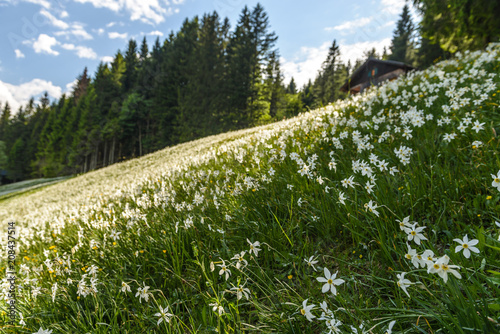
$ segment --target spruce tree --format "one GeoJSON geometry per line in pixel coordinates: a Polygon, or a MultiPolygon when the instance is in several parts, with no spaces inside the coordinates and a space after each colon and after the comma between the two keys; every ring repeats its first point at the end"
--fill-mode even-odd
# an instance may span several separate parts
{"type": "Polygon", "coordinates": [[[400,61],[400,62],[411,63],[413,62],[412,56],[413,48],[413,40],[412,42],[414,28],[409,11],[409,8],[407,4],[405,4],[396,28],[394,32],[390,47],[391,53],[388,57],[389,60],[400,61]]]}

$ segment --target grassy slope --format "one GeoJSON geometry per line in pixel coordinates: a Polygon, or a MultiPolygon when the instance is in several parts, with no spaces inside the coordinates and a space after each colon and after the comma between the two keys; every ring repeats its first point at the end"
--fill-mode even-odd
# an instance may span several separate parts
{"type": "Polygon", "coordinates": [[[498,257],[498,230],[493,221],[500,220],[499,191],[492,186],[493,176],[500,169],[499,152],[499,48],[487,53],[469,55],[391,84],[350,101],[263,128],[219,136],[179,146],[60,183],[35,194],[0,203],[1,218],[14,216],[22,227],[19,276],[37,279],[25,283],[17,301],[27,324],[22,328],[3,327],[6,332],[32,333],[43,327],[58,333],[115,333],[242,332],[319,333],[334,328],[347,333],[362,329],[383,332],[394,319],[393,331],[463,333],[497,331],[499,318],[498,257]],[[479,253],[466,258],[454,249],[465,234],[478,240],[479,253]],[[406,216],[425,237],[419,245],[407,238],[408,230],[401,230],[399,224],[406,216]],[[428,272],[428,265],[411,254],[423,254],[424,250],[432,250],[442,276],[428,272]],[[337,275],[336,289],[323,293],[318,277],[325,277],[324,267],[337,275]],[[159,305],[174,315],[157,325],[159,305]],[[411,282],[404,292],[397,283],[403,273],[411,282]],[[147,301],[137,295],[138,288],[148,286],[147,301]],[[397,155],[410,147],[409,164],[397,155]],[[446,283],[440,261],[449,261],[446,283]],[[130,286],[132,292],[121,292],[123,282],[130,286]],[[304,317],[312,303],[312,319],[304,317]],[[353,187],[343,185],[352,175],[353,187]],[[251,243],[261,251],[250,254],[251,243]],[[463,132],[458,127],[470,119],[463,132]],[[232,259],[238,253],[244,260],[232,259]]]}

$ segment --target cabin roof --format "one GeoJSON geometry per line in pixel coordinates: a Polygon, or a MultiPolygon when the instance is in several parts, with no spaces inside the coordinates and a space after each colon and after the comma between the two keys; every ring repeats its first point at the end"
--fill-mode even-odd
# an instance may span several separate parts
{"type": "MultiPolygon", "coordinates": [[[[384,76],[385,74],[397,71],[406,73],[411,70],[415,69],[414,67],[405,63],[397,61],[387,60],[381,60],[374,58],[370,58],[357,68],[351,76],[344,84],[339,90],[346,92],[350,90],[351,88],[361,84],[366,83],[363,88],[370,86],[371,82],[369,81],[373,78],[368,78],[367,73],[377,66],[381,67],[381,70],[374,79],[384,76]]],[[[377,83],[388,78],[381,78],[382,80],[375,82],[377,83]]],[[[400,75],[397,72],[394,77],[400,75]]]]}

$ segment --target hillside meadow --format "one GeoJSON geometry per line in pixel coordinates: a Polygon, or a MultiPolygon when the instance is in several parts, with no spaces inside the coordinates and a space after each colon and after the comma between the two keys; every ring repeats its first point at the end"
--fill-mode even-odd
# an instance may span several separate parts
{"type": "Polygon", "coordinates": [[[500,108],[500,44],[491,44],[485,51],[458,53],[456,57],[337,103],[270,125],[201,139],[73,178],[34,192],[0,201],[2,259],[0,265],[3,290],[0,315],[2,333],[444,333],[500,333],[500,108]],[[14,325],[9,321],[7,304],[10,285],[6,271],[8,250],[16,254],[16,305],[19,311],[14,325]],[[16,243],[8,242],[8,227],[15,227],[16,243]]]}

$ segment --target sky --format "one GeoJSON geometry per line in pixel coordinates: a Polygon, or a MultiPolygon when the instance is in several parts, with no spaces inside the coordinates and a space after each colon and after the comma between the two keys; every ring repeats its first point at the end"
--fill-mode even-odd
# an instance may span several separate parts
{"type": "Polygon", "coordinates": [[[269,16],[270,31],[274,31],[278,37],[276,46],[279,51],[282,69],[286,84],[293,77],[300,88],[310,79],[314,80],[334,40],[340,45],[341,58],[345,61],[360,59],[365,51],[374,47],[381,53],[384,46],[388,48],[405,0],[358,0],[354,1],[336,0],[254,0],[0,0],[0,104],[8,101],[14,111],[25,105],[32,96],[38,97],[46,90],[52,99],[59,99],[63,93],[71,92],[76,79],[86,66],[92,75],[101,61],[110,62],[118,50],[125,51],[129,39],[134,38],[139,45],[145,35],[150,48],[158,36],[162,43],[171,31],[177,32],[185,19],[215,11],[222,17],[228,17],[232,27],[236,26],[240,14],[245,5],[252,9],[259,1],[269,16]]]}

